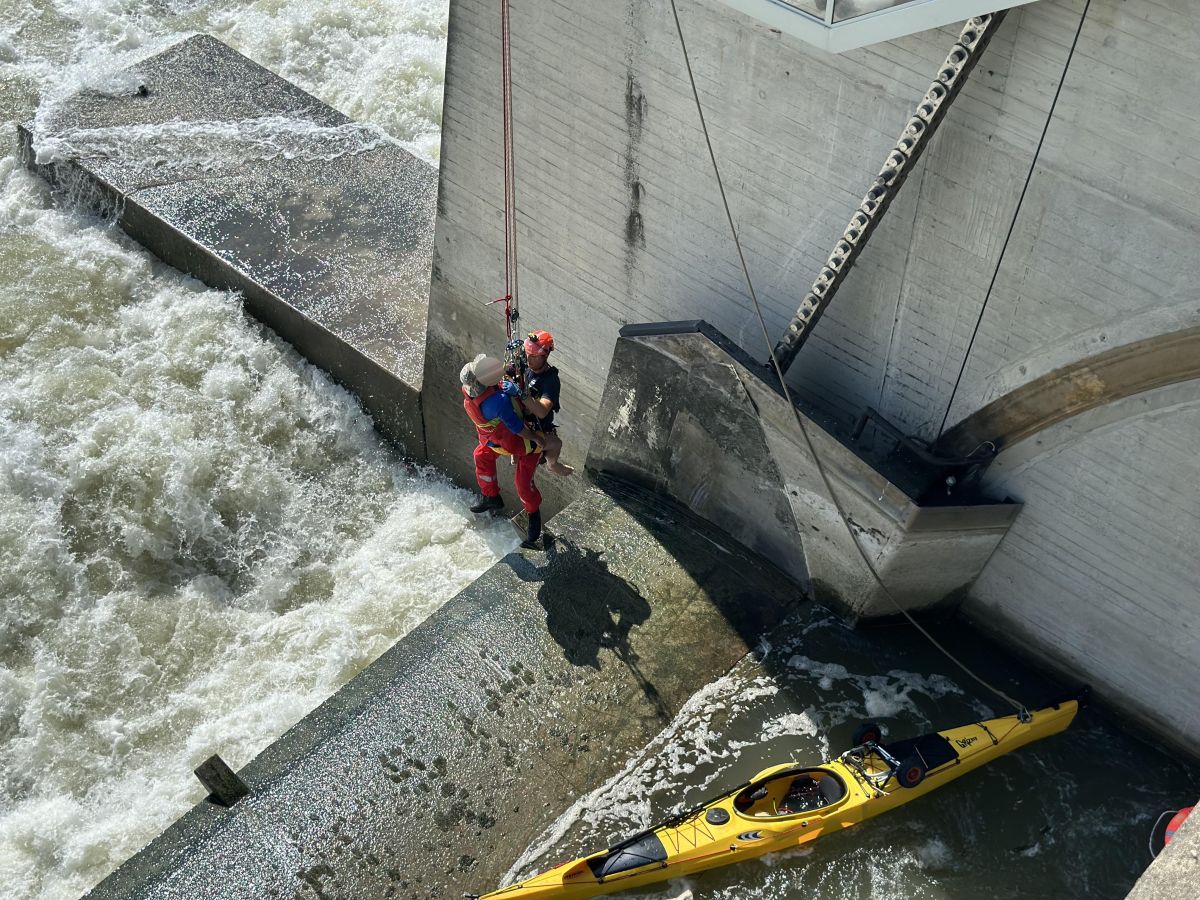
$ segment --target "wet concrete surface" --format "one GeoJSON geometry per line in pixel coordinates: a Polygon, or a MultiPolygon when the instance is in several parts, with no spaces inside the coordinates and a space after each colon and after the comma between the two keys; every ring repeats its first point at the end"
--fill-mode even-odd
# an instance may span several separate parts
{"type": "Polygon", "coordinates": [[[807,602],[789,578],[692,515],[650,495],[604,481],[549,522],[547,550],[508,555],[240,772],[253,793],[228,811],[202,802],[88,895],[97,898],[395,897],[415,900],[449,897],[492,888],[531,841],[576,797],[599,785],[670,721],[692,694],[735,664],[783,615],[807,602]]]}
{"type": "Polygon", "coordinates": [[[437,170],[395,144],[377,129],[361,126],[213,38],[199,34],[132,67],[109,92],[86,91],[69,98],[20,129],[27,163],[77,200],[114,215],[125,231],[162,259],[214,287],[242,291],[249,311],[358,395],[383,431],[415,457],[424,453],[418,394],[422,378],[437,185],[437,170]]]}
{"type": "Polygon", "coordinates": [[[1128,896],[1128,900],[1193,900],[1200,892],[1200,817],[1192,814],[1185,822],[1169,845],[1163,850],[1146,872],[1138,881],[1133,890],[1128,896]]]}

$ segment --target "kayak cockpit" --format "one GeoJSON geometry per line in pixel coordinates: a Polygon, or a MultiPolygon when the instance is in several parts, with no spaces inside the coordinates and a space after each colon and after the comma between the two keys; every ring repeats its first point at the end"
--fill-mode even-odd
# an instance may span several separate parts
{"type": "Polygon", "coordinates": [[[752,783],[740,792],[734,800],[734,807],[742,816],[750,818],[778,817],[807,814],[835,804],[847,796],[847,788],[842,778],[832,771],[820,768],[786,770],[752,783]]]}

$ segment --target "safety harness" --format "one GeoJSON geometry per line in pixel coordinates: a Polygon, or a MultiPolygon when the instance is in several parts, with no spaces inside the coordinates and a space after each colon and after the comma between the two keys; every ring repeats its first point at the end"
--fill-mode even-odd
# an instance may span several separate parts
{"type": "MultiPolygon", "coordinates": [[[[476,426],[480,439],[499,455],[523,455],[533,452],[536,448],[532,442],[513,433],[503,425],[499,416],[490,419],[486,417],[482,410],[483,402],[501,392],[497,386],[490,386],[477,397],[471,397],[464,385],[462,389],[464,399],[463,406],[467,415],[476,426]]],[[[517,415],[523,417],[523,411],[516,398],[509,398],[517,415]]]]}

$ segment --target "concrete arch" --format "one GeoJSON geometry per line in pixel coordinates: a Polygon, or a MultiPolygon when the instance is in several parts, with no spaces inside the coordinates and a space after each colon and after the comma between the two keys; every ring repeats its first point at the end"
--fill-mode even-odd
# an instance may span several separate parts
{"type": "Polygon", "coordinates": [[[1048,457],[1068,450],[1090,436],[1126,426],[1135,420],[1151,423],[1195,409],[1200,409],[1200,378],[1156,388],[1121,398],[1101,406],[1097,406],[1055,423],[1023,440],[1014,442],[1004,447],[988,469],[984,482],[996,493],[1012,493],[1011,488],[1022,474],[1048,457]]]}
{"type": "Polygon", "coordinates": [[[1055,664],[1071,679],[1091,683],[1098,695],[1120,705],[1124,714],[1180,745],[1200,739],[1200,708],[1194,694],[1171,686],[1193,684],[1200,675],[1200,620],[1196,604],[1196,559],[1200,551],[1200,486],[1195,477],[1197,448],[1200,444],[1200,378],[1125,397],[1059,422],[1002,452],[984,478],[988,492],[1020,500],[1024,507],[960,607],[966,617],[1055,664]]]}
{"type": "Polygon", "coordinates": [[[1191,300],[1186,303],[1154,309],[1124,321],[1106,323],[1045,350],[1038,355],[1002,370],[991,381],[993,398],[943,434],[937,443],[938,450],[948,455],[967,455],[988,440],[1003,450],[1051,426],[1085,412],[1151,390],[1200,378],[1200,301],[1191,300]],[[1122,342],[1111,347],[1115,337],[1122,342]]]}

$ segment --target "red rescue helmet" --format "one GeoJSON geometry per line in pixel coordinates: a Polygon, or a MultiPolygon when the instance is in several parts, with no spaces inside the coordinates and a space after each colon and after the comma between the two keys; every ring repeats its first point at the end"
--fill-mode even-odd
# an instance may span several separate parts
{"type": "Polygon", "coordinates": [[[549,352],[555,349],[553,336],[547,331],[529,332],[524,344],[525,352],[527,356],[548,356],[549,352]]]}

